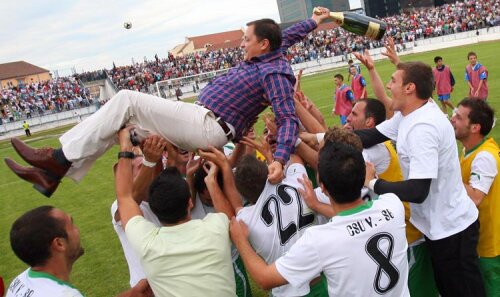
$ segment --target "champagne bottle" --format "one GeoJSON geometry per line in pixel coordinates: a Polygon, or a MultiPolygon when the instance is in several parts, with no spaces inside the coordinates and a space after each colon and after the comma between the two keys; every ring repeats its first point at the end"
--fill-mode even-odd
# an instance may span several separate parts
{"type": "MultiPolygon", "coordinates": [[[[351,12],[330,12],[330,17],[335,22],[341,27],[346,30],[356,34],[365,36],[371,39],[380,40],[384,35],[386,31],[386,23],[382,21],[363,15],[351,12]]],[[[321,14],[319,8],[314,8],[313,12],[316,14],[321,14]]]]}

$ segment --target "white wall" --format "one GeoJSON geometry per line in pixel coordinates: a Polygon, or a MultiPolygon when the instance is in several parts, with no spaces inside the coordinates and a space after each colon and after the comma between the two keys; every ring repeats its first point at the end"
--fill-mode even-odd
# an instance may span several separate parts
{"type": "MultiPolygon", "coordinates": [[[[30,131],[35,138],[36,132],[71,124],[77,123],[94,113],[97,109],[95,105],[92,105],[88,107],[56,113],[45,114],[44,116],[31,118],[26,120],[30,126],[30,131]]],[[[0,140],[6,139],[17,136],[25,135],[24,129],[22,128],[23,120],[10,123],[12,122],[3,122],[3,125],[0,125],[0,140]]]]}

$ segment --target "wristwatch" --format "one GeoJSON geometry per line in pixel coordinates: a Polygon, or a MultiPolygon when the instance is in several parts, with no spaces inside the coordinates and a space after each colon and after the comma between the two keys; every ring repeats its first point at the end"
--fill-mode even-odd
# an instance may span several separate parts
{"type": "Polygon", "coordinates": [[[118,155],[118,159],[123,158],[133,159],[135,158],[135,154],[133,152],[125,151],[123,152],[119,152],[118,155]]]}

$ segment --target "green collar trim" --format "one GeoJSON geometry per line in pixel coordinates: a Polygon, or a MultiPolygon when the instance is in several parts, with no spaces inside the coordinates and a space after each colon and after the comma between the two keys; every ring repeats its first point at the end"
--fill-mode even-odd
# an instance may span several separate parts
{"type": "Polygon", "coordinates": [[[28,271],[28,276],[32,278],[45,278],[50,279],[58,283],[58,284],[68,286],[74,289],[77,289],[74,287],[69,283],[59,279],[56,277],[52,275],[45,272],[37,271],[35,271],[30,268],[28,271]]]}
{"type": "Polygon", "coordinates": [[[467,157],[469,155],[473,152],[485,142],[488,138],[485,137],[481,142],[474,147],[468,151],[465,151],[464,157],[467,157]]]}
{"type": "Polygon", "coordinates": [[[338,213],[337,212],[337,216],[346,216],[361,212],[368,209],[372,207],[373,203],[371,200],[364,203],[353,208],[342,211],[338,213]]]}

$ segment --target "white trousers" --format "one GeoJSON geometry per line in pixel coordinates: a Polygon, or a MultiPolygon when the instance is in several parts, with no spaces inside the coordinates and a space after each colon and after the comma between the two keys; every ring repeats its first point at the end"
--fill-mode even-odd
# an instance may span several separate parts
{"type": "Polygon", "coordinates": [[[66,176],[78,181],[82,179],[95,161],[118,141],[117,134],[121,127],[127,124],[135,125],[138,129],[150,134],[156,134],[160,135],[178,147],[192,152],[199,148],[203,149],[209,146],[221,147],[229,141],[222,128],[217,122],[212,112],[204,107],[180,101],[173,101],[134,91],[123,90],[118,93],[98,111],[68,131],[60,137],[63,152],[67,159],[73,163],[66,176]]]}

